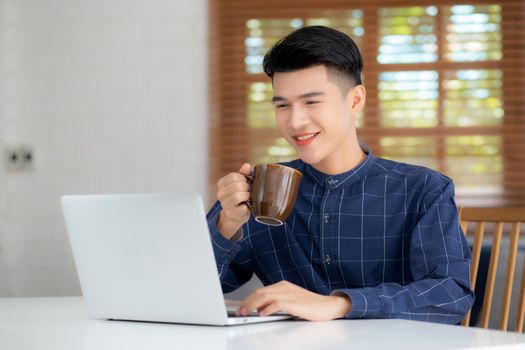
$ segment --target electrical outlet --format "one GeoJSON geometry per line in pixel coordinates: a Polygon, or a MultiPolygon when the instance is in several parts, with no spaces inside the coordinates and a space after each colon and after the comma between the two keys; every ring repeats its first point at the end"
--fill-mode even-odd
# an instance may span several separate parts
{"type": "Polygon", "coordinates": [[[34,153],[33,148],[27,145],[24,145],[19,147],[19,151],[23,165],[24,171],[30,171],[34,170],[34,153]]]}
{"type": "Polygon", "coordinates": [[[5,153],[5,163],[7,171],[11,173],[16,173],[29,171],[34,169],[34,152],[31,147],[24,145],[16,147],[7,147],[5,153]]]}
{"type": "Polygon", "coordinates": [[[22,171],[23,165],[23,163],[21,159],[22,157],[21,153],[20,153],[18,148],[11,147],[7,147],[5,153],[5,160],[6,170],[9,172],[18,172],[22,171]]]}

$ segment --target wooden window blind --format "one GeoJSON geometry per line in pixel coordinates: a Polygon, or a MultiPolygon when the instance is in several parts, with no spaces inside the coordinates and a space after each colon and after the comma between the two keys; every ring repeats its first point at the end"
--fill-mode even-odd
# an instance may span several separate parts
{"type": "Polygon", "coordinates": [[[457,202],[461,205],[492,206],[525,206],[525,2],[520,0],[460,2],[443,0],[423,1],[263,0],[210,0],[210,158],[209,167],[210,199],[215,198],[215,183],[224,174],[237,170],[244,161],[253,163],[286,161],[296,157],[294,149],[278,134],[275,125],[271,82],[262,72],[261,62],[264,54],[277,39],[302,26],[321,24],[344,31],[356,41],[364,58],[363,82],[367,92],[366,106],[357,119],[359,137],[366,141],[377,156],[431,167],[449,176],[455,181],[457,202]]]}

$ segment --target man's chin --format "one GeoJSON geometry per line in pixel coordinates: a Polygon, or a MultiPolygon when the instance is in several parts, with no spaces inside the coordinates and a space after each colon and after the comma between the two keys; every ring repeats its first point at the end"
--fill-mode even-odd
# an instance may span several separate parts
{"type": "Polygon", "coordinates": [[[320,162],[320,160],[314,155],[310,154],[306,154],[298,153],[299,158],[305,163],[314,166],[320,162]]]}

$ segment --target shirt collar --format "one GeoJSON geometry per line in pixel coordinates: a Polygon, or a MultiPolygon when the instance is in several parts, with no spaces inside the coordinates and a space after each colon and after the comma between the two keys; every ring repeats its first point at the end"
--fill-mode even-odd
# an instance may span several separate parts
{"type": "Polygon", "coordinates": [[[328,175],[316,169],[311,164],[305,164],[305,170],[304,168],[305,175],[311,178],[321,185],[333,189],[337,188],[340,186],[347,186],[355,182],[364,178],[368,172],[375,160],[375,158],[370,149],[364,142],[360,140],[359,144],[361,148],[366,155],[366,158],[354,168],[346,172],[334,175],[328,175]]]}

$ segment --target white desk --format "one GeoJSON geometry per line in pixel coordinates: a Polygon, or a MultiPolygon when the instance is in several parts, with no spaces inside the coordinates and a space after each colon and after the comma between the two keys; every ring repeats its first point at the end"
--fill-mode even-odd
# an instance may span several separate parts
{"type": "Polygon", "coordinates": [[[25,299],[0,299],[0,350],[13,350],[46,349],[53,350],[86,350],[181,349],[262,349],[266,350],[295,349],[351,350],[356,349],[387,350],[480,349],[525,349],[525,335],[478,329],[401,320],[342,320],[322,322],[291,321],[230,327],[196,326],[168,324],[91,320],[81,298],[29,298],[25,299]]]}

